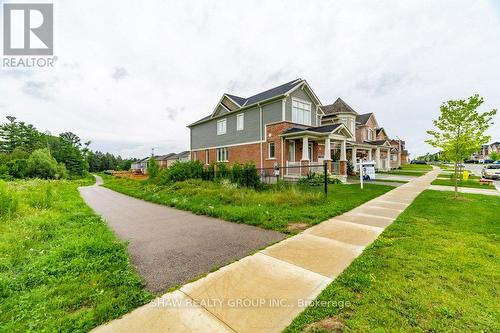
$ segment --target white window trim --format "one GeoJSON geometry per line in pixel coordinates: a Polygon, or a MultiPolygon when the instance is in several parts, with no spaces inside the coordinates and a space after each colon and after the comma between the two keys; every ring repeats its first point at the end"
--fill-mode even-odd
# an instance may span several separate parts
{"type": "Polygon", "coordinates": [[[225,119],[221,119],[217,121],[217,135],[222,135],[227,133],[227,118],[223,118],[225,119]],[[219,131],[219,125],[220,123],[224,123],[224,131],[225,132],[219,131]]]}
{"type": "Polygon", "coordinates": [[[236,116],[236,123],[237,131],[241,131],[244,130],[244,113],[241,113],[236,116]],[[240,117],[242,119],[241,128],[239,127],[240,123],[239,125],[239,121],[240,117]]]}
{"type": "Polygon", "coordinates": [[[277,159],[276,158],[276,146],[275,142],[269,142],[268,145],[268,159],[273,160],[277,159]],[[271,157],[270,153],[271,151],[270,146],[271,148],[271,144],[275,145],[274,146],[274,157],[271,157]]]}
{"type": "Polygon", "coordinates": [[[216,152],[217,156],[217,162],[228,162],[228,147],[220,147],[222,148],[217,148],[216,152]],[[224,159],[220,159],[220,156],[222,151],[225,151],[224,157],[225,157],[224,159]]]}
{"type": "Polygon", "coordinates": [[[312,103],[308,101],[299,98],[293,97],[290,99],[292,100],[291,107],[291,116],[292,122],[299,124],[305,125],[312,126],[312,103]],[[296,121],[293,120],[293,113],[294,115],[293,108],[294,108],[293,103],[295,101],[309,105],[309,111],[310,115],[308,121],[308,123],[304,124],[305,123],[300,123],[296,121]]]}

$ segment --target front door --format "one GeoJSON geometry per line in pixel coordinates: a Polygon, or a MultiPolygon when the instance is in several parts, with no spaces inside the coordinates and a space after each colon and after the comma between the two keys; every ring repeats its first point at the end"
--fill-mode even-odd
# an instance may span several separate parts
{"type": "Polygon", "coordinates": [[[289,143],[288,156],[288,161],[293,162],[295,162],[295,143],[294,141],[290,141],[289,143]]]}

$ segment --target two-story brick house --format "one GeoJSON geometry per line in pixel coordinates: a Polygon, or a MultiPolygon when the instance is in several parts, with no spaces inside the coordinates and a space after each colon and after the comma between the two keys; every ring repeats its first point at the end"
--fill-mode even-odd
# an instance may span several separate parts
{"type": "MultiPolygon", "coordinates": [[[[374,159],[379,169],[390,169],[391,146],[385,130],[378,125],[373,114],[359,114],[339,98],[333,104],[324,106],[306,81],[300,78],[247,98],[224,93],[211,114],[189,125],[190,131],[190,141],[191,159],[201,161],[206,164],[213,162],[244,163],[252,160],[259,168],[271,168],[277,166],[299,166],[306,171],[313,167],[326,162],[333,173],[345,178],[348,160],[356,165],[356,158],[374,159]]],[[[282,176],[295,176],[293,169],[288,169],[282,176]]]]}

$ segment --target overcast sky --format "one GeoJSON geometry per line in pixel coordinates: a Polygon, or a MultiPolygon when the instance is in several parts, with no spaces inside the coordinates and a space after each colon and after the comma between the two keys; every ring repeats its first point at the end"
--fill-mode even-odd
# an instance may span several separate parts
{"type": "MultiPolygon", "coordinates": [[[[160,154],[185,150],[189,148],[189,132],[186,125],[212,112],[222,93],[227,92],[246,97],[296,78],[306,79],[324,104],[330,104],[339,96],[360,113],[374,112],[379,123],[391,137],[404,139],[413,157],[434,149],[423,143],[432,120],[437,117],[440,103],[449,99],[465,98],[477,92],[484,97],[483,111],[500,107],[500,0],[488,1],[399,1],[219,1],[93,1],[54,1],[55,54],[59,58],[53,69],[8,70],[0,67],[0,116],[12,115],[54,134],[71,131],[92,142],[92,149],[107,151],[127,157],[141,157],[150,153],[152,147],[160,154]]],[[[489,132],[493,141],[500,141],[500,116],[489,132]]]]}

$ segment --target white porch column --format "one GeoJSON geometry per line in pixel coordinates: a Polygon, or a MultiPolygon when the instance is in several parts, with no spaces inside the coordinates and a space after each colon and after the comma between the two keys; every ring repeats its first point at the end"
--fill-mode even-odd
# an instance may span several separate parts
{"type": "Polygon", "coordinates": [[[368,161],[372,161],[372,150],[371,147],[368,151],[368,161]]]}
{"type": "Polygon", "coordinates": [[[324,160],[331,160],[331,150],[330,141],[330,137],[328,137],[325,139],[325,143],[324,160]]]}
{"type": "Polygon", "coordinates": [[[389,171],[390,167],[390,150],[391,149],[387,150],[386,165],[386,166],[389,171]]]}
{"type": "Polygon", "coordinates": [[[302,142],[302,160],[309,160],[309,156],[308,141],[308,137],[303,137],[302,142]]]}
{"type": "Polygon", "coordinates": [[[381,168],[380,151],[380,148],[378,147],[377,146],[376,151],[375,158],[376,168],[379,169],[381,168]]]}
{"type": "Polygon", "coordinates": [[[346,140],[342,140],[341,143],[340,157],[340,161],[344,161],[348,160],[346,158],[346,140]]]}
{"type": "Polygon", "coordinates": [[[352,158],[351,158],[354,169],[357,170],[357,159],[356,157],[357,151],[356,147],[353,146],[352,151],[352,158]]]}

